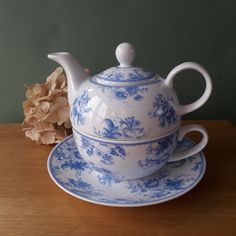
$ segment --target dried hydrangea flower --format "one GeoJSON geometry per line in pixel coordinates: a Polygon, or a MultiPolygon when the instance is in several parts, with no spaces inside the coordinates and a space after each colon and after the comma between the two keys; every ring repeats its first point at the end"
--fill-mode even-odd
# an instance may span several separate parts
{"type": "Polygon", "coordinates": [[[70,110],[67,97],[67,83],[66,78],[61,67],[58,67],[47,79],[45,83],[40,84],[38,83],[28,86],[27,85],[26,96],[27,100],[23,101],[23,107],[25,118],[22,124],[22,128],[25,133],[25,135],[38,144],[52,144],[57,143],[65,137],[71,133],[71,126],[69,114],[70,110]]]}

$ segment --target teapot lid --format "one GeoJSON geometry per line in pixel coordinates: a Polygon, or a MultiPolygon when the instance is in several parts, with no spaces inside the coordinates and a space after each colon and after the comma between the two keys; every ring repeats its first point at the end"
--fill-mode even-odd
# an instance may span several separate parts
{"type": "Polygon", "coordinates": [[[136,82],[136,83],[140,81],[144,82],[156,80],[157,76],[157,74],[140,67],[136,67],[132,66],[132,63],[134,59],[135,55],[135,51],[134,47],[130,44],[126,42],[125,42],[118,45],[115,52],[116,56],[117,59],[120,64],[119,66],[112,67],[104,71],[93,77],[93,80],[98,83],[106,84],[110,82],[136,82]]]}

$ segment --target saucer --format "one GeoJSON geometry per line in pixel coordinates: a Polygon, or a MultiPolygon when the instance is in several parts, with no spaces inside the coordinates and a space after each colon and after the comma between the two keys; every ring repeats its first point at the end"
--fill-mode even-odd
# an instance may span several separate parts
{"type": "MultiPolygon", "coordinates": [[[[184,160],[174,162],[166,164],[161,170],[149,176],[140,179],[117,182],[110,177],[99,173],[91,169],[89,165],[84,161],[76,147],[73,136],[73,134],[56,145],[49,155],[47,164],[49,175],[58,186],[66,192],[75,197],[92,203],[109,206],[124,207],[135,207],[156,204],[168,201],[178,197],[186,193],[196,186],[203,177],[206,167],[206,163],[203,151],[197,154],[184,160]]],[[[177,150],[184,150],[195,145],[190,139],[184,138],[178,145],[177,150]]]]}

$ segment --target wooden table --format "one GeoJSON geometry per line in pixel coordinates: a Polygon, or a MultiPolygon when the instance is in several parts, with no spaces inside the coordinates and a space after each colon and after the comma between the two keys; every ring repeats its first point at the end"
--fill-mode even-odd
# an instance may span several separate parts
{"type": "MultiPolygon", "coordinates": [[[[57,187],[49,177],[46,166],[47,158],[53,146],[37,146],[24,136],[19,124],[0,124],[0,156],[1,160],[0,183],[0,236],[15,235],[32,235],[86,235],[90,236],[95,235],[167,235],[236,235],[236,129],[229,121],[188,121],[184,123],[200,123],[206,127],[209,133],[209,143],[204,152],[207,160],[207,170],[204,178],[193,190],[177,199],[162,204],[138,208],[118,208],[96,205],[74,198],[57,187]]],[[[198,134],[190,136],[195,140],[199,139],[198,134]]]]}

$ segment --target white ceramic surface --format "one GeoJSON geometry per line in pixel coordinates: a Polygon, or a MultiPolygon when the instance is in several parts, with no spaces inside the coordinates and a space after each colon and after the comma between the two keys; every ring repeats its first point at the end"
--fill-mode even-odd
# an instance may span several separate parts
{"type": "Polygon", "coordinates": [[[183,63],[173,69],[167,76],[166,80],[162,79],[159,75],[142,68],[131,66],[135,55],[134,47],[128,43],[121,43],[116,50],[116,55],[120,65],[108,69],[90,78],[85,74],[83,69],[69,53],[57,53],[49,54],[48,57],[62,65],[67,75],[69,87],[68,86],[69,100],[71,107],[71,118],[74,128],[85,134],[108,139],[127,140],[144,140],[152,138],[157,138],[166,135],[177,128],[181,122],[181,116],[200,107],[206,102],[210,95],[212,88],[210,76],[204,68],[198,64],[190,62],[183,63]],[[177,74],[186,69],[192,69],[201,73],[206,82],[206,88],[204,94],[195,102],[191,104],[182,106],[179,102],[173,87],[173,80],[177,74]]]}
{"type": "MultiPolygon", "coordinates": [[[[187,159],[170,163],[154,174],[145,178],[134,180],[118,182],[106,175],[102,175],[91,168],[83,159],[77,149],[72,135],[57,145],[50,154],[48,160],[48,170],[51,177],[58,186],[66,192],[75,197],[92,203],[109,206],[124,207],[135,207],[156,204],[168,201],[178,197],[184,194],[194,188],[202,178],[205,172],[206,164],[203,153],[201,152],[187,159]]],[[[188,139],[183,139],[178,145],[178,150],[181,151],[188,150],[194,146],[193,142],[188,139]]]]}
{"type": "Polygon", "coordinates": [[[188,125],[175,130],[175,131],[168,135],[157,139],[142,141],[142,140],[133,142],[104,140],[95,139],[84,135],[75,130],[73,130],[75,140],[78,150],[86,162],[90,164],[93,169],[103,174],[105,173],[115,180],[120,180],[135,179],[150,175],[162,168],[167,162],[172,162],[178,160],[180,160],[193,155],[199,152],[204,148],[208,141],[208,136],[206,131],[201,125],[188,125]],[[193,131],[197,131],[202,133],[203,137],[201,142],[188,150],[184,150],[183,152],[174,152],[177,146],[177,142],[182,140],[187,133],[193,131]]]}
{"type": "Polygon", "coordinates": [[[183,63],[172,69],[165,80],[157,74],[140,67],[131,66],[135,56],[134,47],[128,43],[121,43],[116,50],[116,54],[119,65],[108,69],[94,76],[89,77],[75,59],[68,53],[64,52],[48,54],[48,57],[62,65],[66,73],[68,81],[68,95],[71,108],[71,119],[77,147],[86,161],[101,173],[105,171],[114,179],[132,179],[142,177],[150,174],[156,171],[166,164],[175,149],[177,141],[182,139],[187,132],[194,131],[200,131],[203,135],[203,139],[199,144],[187,151],[173,155],[175,160],[183,159],[200,151],[204,148],[207,143],[208,138],[205,130],[202,126],[181,127],[181,116],[187,113],[197,109],[205,103],[211,94],[212,86],[210,77],[206,70],[198,64],[191,62],[183,63]],[[206,83],[205,93],[195,102],[187,105],[180,105],[176,94],[173,88],[173,80],[177,74],[186,69],[192,69],[201,73],[206,83]]]}

